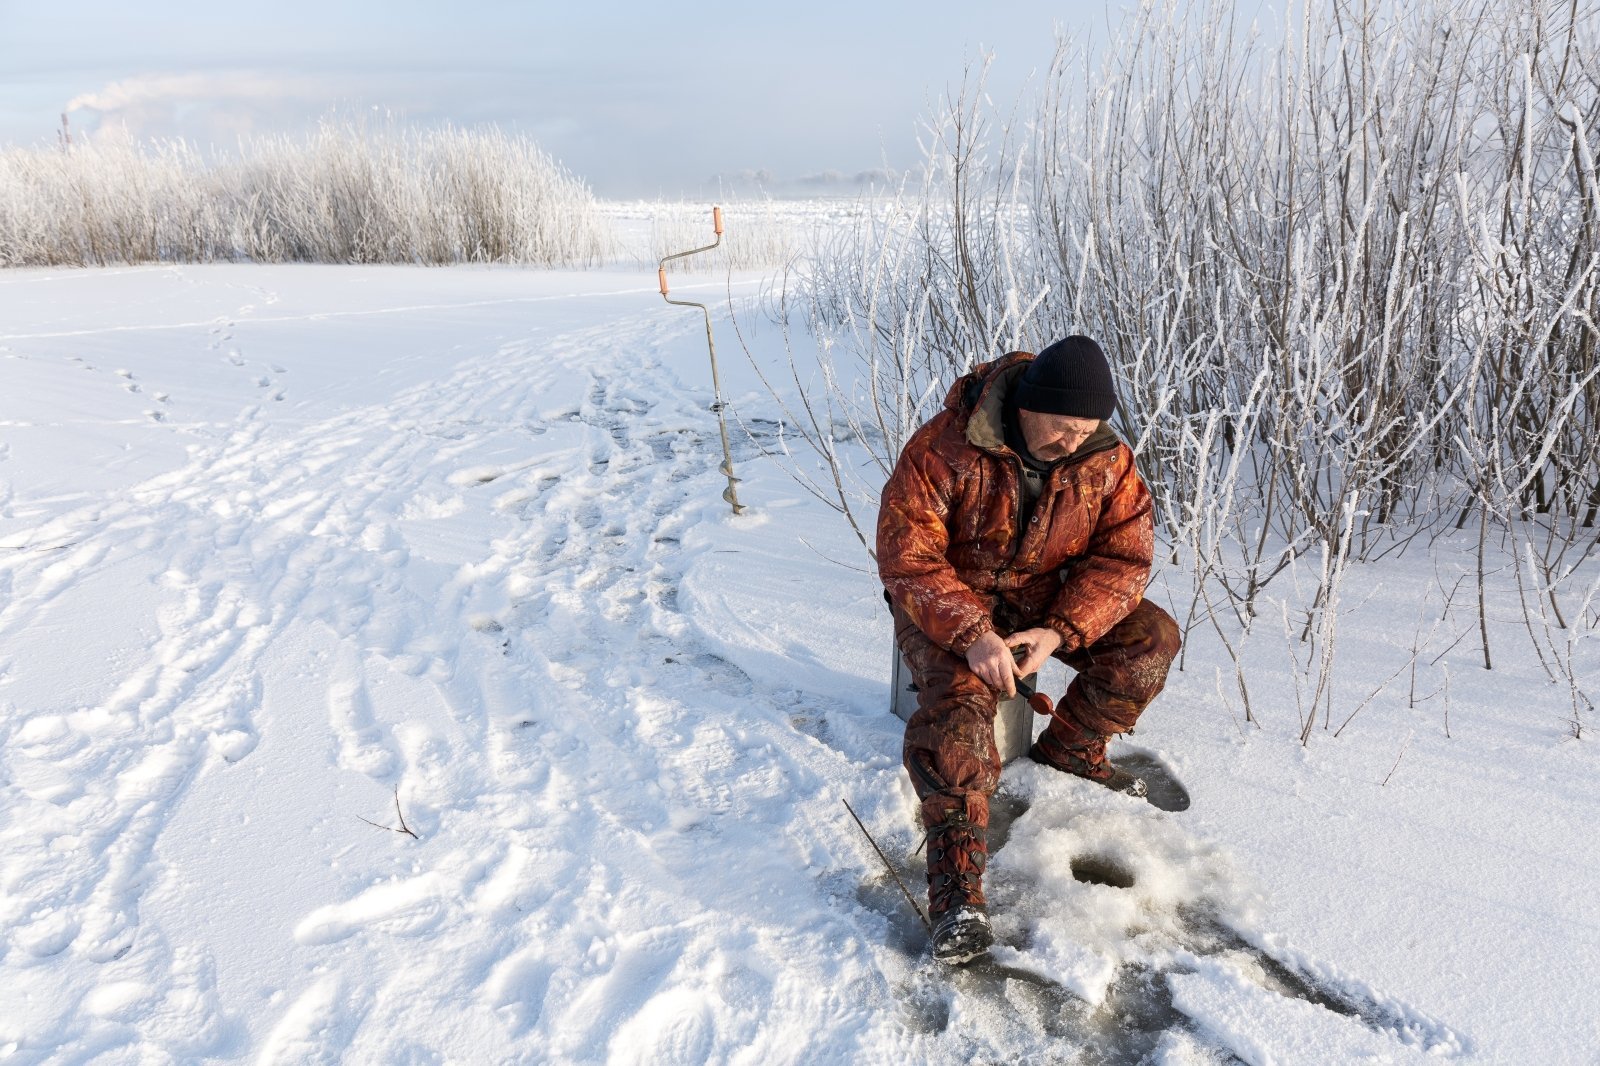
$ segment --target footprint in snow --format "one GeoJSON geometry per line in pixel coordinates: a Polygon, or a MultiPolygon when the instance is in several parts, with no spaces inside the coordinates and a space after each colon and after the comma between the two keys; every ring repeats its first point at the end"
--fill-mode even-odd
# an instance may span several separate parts
{"type": "Polygon", "coordinates": [[[485,466],[478,466],[459,470],[449,476],[447,480],[452,485],[459,487],[492,483],[505,475],[507,471],[503,467],[485,466]]]}
{"type": "Polygon", "coordinates": [[[436,929],[449,917],[462,889],[462,878],[433,870],[408,879],[375,884],[347,901],[318,907],[295,926],[294,937],[299,944],[310,946],[330,944],[345,939],[358,932],[369,930],[397,937],[418,936],[436,929]]]}

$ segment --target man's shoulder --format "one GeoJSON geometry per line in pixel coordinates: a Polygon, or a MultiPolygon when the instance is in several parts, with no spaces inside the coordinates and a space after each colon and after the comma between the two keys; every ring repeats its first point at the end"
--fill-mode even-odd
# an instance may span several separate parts
{"type": "Polygon", "coordinates": [[[956,410],[944,409],[935,415],[917,429],[908,440],[901,455],[912,455],[939,454],[949,459],[952,448],[970,448],[962,431],[961,420],[956,410]]]}

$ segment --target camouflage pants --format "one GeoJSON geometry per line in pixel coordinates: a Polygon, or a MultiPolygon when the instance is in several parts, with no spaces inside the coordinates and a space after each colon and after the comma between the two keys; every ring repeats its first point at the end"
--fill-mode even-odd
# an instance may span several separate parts
{"type": "MultiPolygon", "coordinates": [[[[918,709],[907,724],[902,757],[923,807],[924,824],[936,824],[947,810],[960,805],[977,824],[987,824],[987,800],[998,785],[1002,765],[993,736],[998,695],[969,669],[965,659],[934,644],[898,609],[893,610],[896,641],[918,692],[918,709]]],[[[1086,729],[1105,736],[1130,731],[1146,707],[1163,688],[1170,665],[1180,646],[1179,628],[1168,613],[1148,601],[1144,601],[1093,645],[1055,656],[1077,672],[1058,708],[1086,729]]],[[[995,620],[1005,634],[1029,627],[1020,620],[1000,617],[995,620]]],[[[1062,728],[1053,718],[1049,729],[1062,728]]]]}

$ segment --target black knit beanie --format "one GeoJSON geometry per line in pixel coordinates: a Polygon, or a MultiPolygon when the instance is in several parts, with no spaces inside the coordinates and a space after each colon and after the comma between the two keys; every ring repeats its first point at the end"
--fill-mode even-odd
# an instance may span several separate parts
{"type": "Polygon", "coordinates": [[[1057,341],[1043,350],[1028,364],[1015,388],[1012,399],[1018,408],[1040,413],[1104,420],[1109,419],[1115,411],[1116,398],[1109,364],[1100,346],[1088,336],[1074,335],[1057,341]]]}

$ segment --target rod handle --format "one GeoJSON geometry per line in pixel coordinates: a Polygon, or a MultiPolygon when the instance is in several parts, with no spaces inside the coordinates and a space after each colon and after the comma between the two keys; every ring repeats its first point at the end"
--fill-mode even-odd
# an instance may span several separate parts
{"type": "Polygon", "coordinates": [[[714,232],[719,237],[723,235],[724,231],[723,216],[720,206],[713,206],[713,212],[714,232]]]}
{"type": "Polygon", "coordinates": [[[658,278],[660,289],[660,293],[664,296],[669,295],[669,289],[666,272],[664,267],[658,267],[658,278]]]}

